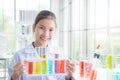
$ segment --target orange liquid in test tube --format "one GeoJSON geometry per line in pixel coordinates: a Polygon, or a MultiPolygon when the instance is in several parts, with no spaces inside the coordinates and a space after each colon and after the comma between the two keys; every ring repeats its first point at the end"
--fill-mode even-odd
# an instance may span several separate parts
{"type": "Polygon", "coordinates": [[[90,76],[90,80],[96,80],[97,76],[97,71],[93,70],[92,69],[90,76]]]}
{"type": "Polygon", "coordinates": [[[65,62],[66,61],[62,60],[60,62],[60,73],[65,73],[65,62]]]}
{"type": "Polygon", "coordinates": [[[33,62],[28,62],[28,74],[33,74],[33,62]]]}

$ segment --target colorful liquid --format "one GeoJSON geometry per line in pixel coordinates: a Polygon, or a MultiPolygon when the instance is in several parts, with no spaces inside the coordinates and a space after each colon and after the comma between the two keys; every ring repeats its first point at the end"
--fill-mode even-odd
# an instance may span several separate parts
{"type": "Polygon", "coordinates": [[[42,60],[42,74],[46,74],[47,72],[47,64],[45,60],[42,60]]]}
{"type": "Polygon", "coordinates": [[[34,65],[35,65],[34,70],[35,70],[35,74],[40,74],[40,62],[35,62],[34,65]]]}
{"type": "Polygon", "coordinates": [[[52,74],[53,72],[53,68],[54,64],[53,66],[53,60],[48,60],[48,74],[52,74]]]}
{"type": "Polygon", "coordinates": [[[33,74],[33,62],[28,62],[28,74],[33,74]]]}
{"type": "Polygon", "coordinates": [[[34,75],[35,73],[35,75],[42,74],[40,75],[45,74],[54,74],[55,73],[60,74],[64,74],[66,71],[66,65],[65,60],[51,60],[41,59],[41,60],[30,62],[29,61],[27,67],[28,65],[28,71],[27,69],[29,75],[30,74],[34,75]]]}
{"type": "Polygon", "coordinates": [[[93,70],[92,69],[90,76],[90,80],[96,80],[97,76],[97,71],[93,70]]]}
{"type": "Polygon", "coordinates": [[[62,60],[60,62],[60,73],[65,73],[65,62],[66,61],[62,60]]]}
{"type": "Polygon", "coordinates": [[[87,79],[90,75],[90,73],[92,69],[92,63],[88,62],[86,62],[85,65],[85,76],[87,79]]]}
{"type": "Polygon", "coordinates": [[[80,77],[84,77],[84,61],[80,61],[80,77]]]}
{"type": "Polygon", "coordinates": [[[112,60],[113,62],[112,57],[111,55],[107,55],[106,61],[107,67],[108,69],[112,69],[112,60]]]}
{"type": "Polygon", "coordinates": [[[55,60],[55,73],[59,73],[60,72],[59,68],[60,70],[59,65],[59,60],[55,60]]]}
{"type": "Polygon", "coordinates": [[[120,80],[120,73],[119,72],[115,72],[114,79],[115,80],[120,80]]]}

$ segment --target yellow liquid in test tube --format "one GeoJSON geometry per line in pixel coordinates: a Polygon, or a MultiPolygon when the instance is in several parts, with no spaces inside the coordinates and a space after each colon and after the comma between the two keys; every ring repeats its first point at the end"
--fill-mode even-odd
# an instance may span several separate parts
{"type": "Polygon", "coordinates": [[[113,67],[112,62],[113,60],[112,55],[107,55],[106,64],[108,69],[112,69],[112,65],[113,67]]]}
{"type": "Polygon", "coordinates": [[[34,66],[35,74],[40,74],[40,62],[35,62],[35,68],[34,66]]]}

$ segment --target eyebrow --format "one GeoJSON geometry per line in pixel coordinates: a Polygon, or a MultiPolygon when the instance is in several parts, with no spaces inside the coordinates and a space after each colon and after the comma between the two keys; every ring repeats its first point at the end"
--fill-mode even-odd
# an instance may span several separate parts
{"type": "Polygon", "coordinates": [[[46,27],[43,25],[39,24],[39,26],[41,26],[46,27]]]}
{"type": "MultiPolygon", "coordinates": [[[[41,24],[38,25],[40,26],[47,27],[41,24]]],[[[51,28],[54,29],[54,27],[50,27],[51,30],[51,28]]]]}

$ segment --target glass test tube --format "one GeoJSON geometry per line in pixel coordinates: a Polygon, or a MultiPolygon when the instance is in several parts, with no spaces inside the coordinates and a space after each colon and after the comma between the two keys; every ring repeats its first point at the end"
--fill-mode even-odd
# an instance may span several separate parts
{"type": "Polygon", "coordinates": [[[59,73],[60,72],[59,68],[60,70],[59,65],[59,60],[58,59],[59,55],[57,54],[55,54],[55,73],[59,73]]]}
{"type": "Polygon", "coordinates": [[[45,59],[46,57],[44,53],[42,56],[42,74],[46,74],[47,72],[47,64],[45,59]]]}
{"type": "Polygon", "coordinates": [[[34,62],[34,68],[35,74],[40,74],[40,62],[34,62]]]}
{"type": "Polygon", "coordinates": [[[113,58],[112,60],[112,55],[107,55],[106,61],[107,67],[108,69],[112,69],[112,64],[113,58]]]}
{"type": "Polygon", "coordinates": [[[96,70],[92,70],[90,76],[90,80],[96,80],[97,76],[97,71],[96,70]]]}
{"type": "Polygon", "coordinates": [[[90,73],[92,69],[92,63],[88,61],[86,62],[85,63],[85,76],[87,79],[90,75],[90,73]]]}
{"type": "Polygon", "coordinates": [[[52,60],[48,60],[48,74],[53,74],[53,69],[54,61],[52,60]]]}
{"type": "Polygon", "coordinates": [[[60,66],[59,64],[60,68],[60,73],[65,73],[65,60],[60,60],[60,66]]]}
{"type": "Polygon", "coordinates": [[[80,77],[84,77],[84,68],[85,66],[84,61],[80,61],[80,68],[79,66],[80,70],[80,77]]]}
{"type": "Polygon", "coordinates": [[[33,62],[28,62],[28,74],[33,74],[33,62]]]}

